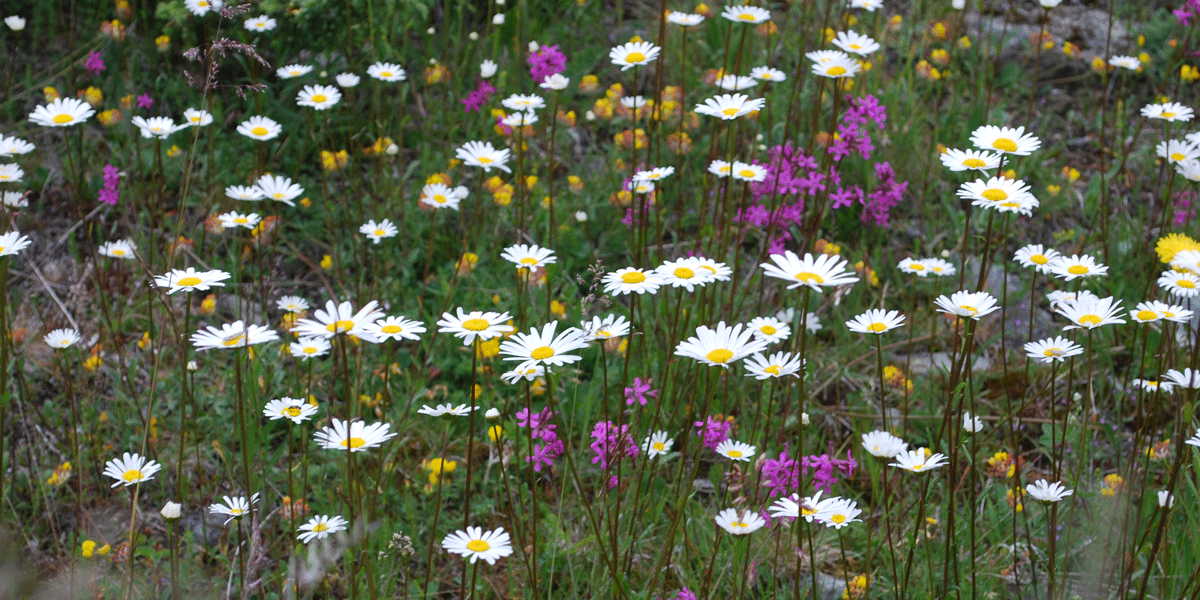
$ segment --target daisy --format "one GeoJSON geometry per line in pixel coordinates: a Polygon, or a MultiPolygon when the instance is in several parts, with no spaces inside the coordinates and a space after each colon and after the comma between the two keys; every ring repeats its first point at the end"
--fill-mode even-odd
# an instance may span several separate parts
{"type": "Polygon", "coordinates": [[[755,512],[750,510],[740,511],[734,508],[729,508],[720,512],[715,518],[716,524],[729,533],[736,535],[747,535],[761,528],[765,525],[765,520],[755,512]]]}
{"type": "Polygon", "coordinates": [[[1131,311],[1131,317],[1140,322],[1148,322],[1152,320],[1148,318],[1148,312],[1153,312],[1160,319],[1178,323],[1182,323],[1190,321],[1193,315],[1193,311],[1177,305],[1170,305],[1160,301],[1138,303],[1136,311],[1131,311]]]}
{"type": "Polygon", "coordinates": [[[0,133],[0,157],[11,157],[17,155],[23,155],[32,152],[36,147],[35,145],[19,138],[6,136],[0,133]]]}
{"type": "Polygon", "coordinates": [[[766,179],[767,170],[759,164],[751,164],[735,161],[732,166],[732,175],[733,179],[750,182],[760,182],[766,179]]]}
{"type": "Polygon", "coordinates": [[[830,42],[834,45],[849,53],[865,56],[874,53],[880,49],[880,45],[874,40],[867,36],[859,34],[853,31],[838,32],[835,38],[830,42]]]}
{"type": "Polygon", "coordinates": [[[1088,299],[1065,302],[1058,308],[1058,312],[1068,318],[1074,324],[1063,328],[1067,330],[1082,328],[1088,329],[1111,324],[1123,324],[1127,321],[1118,317],[1121,301],[1110,297],[1101,299],[1088,299]]]}
{"type": "Polygon", "coordinates": [[[652,459],[658,456],[665,455],[669,452],[674,442],[666,431],[655,431],[645,439],[641,447],[644,452],[647,452],[648,458],[652,459]]]}
{"type": "Polygon", "coordinates": [[[889,464],[889,465],[915,472],[920,472],[938,468],[944,465],[945,455],[938,453],[927,456],[928,449],[924,448],[920,448],[916,450],[906,451],[898,453],[895,458],[898,462],[889,464]]]}
{"type": "Polygon", "coordinates": [[[685,27],[692,27],[701,24],[705,19],[704,15],[686,13],[675,11],[671,11],[666,18],[667,22],[685,27]]]}
{"type": "Polygon", "coordinates": [[[560,74],[554,74],[547,77],[539,85],[541,88],[554,91],[560,91],[566,89],[570,83],[569,79],[560,74]]]}
{"type": "Polygon", "coordinates": [[[729,162],[717,159],[718,160],[713,160],[707,170],[719,178],[724,178],[729,176],[732,170],[732,166],[729,162]]]}
{"type": "Polygon", "coordinates": [[[85,101],[73,98],[58,98],[44,106],[39,105],[29,116],[30,121],[44,127],[64,127],[83,123],[95,114],[95,110],[85,101]]]}
{"type": "Polygon", "coordinates": [[[1196,388],[1200,387],[1200,371],[1194,371],[1190,368],[1185,368],[1182,372],[1174,369],[1168,370],[1168,372],[1163,376],[1173,384],[1186,389],[1196,388]]]}
{"type": "Polygon", "coordinates": [[[893,458],[901,453],[906,451],[908,444],[904,442],[898,437],[888,432],[876,430],[862,435],[862,446],[869,453],[874,456],[882,458],[893,458]]]}
{"type": "Polygon", "coordinates": [[[1106,275],[1108,270],[1107,266],[1097,263],[1093,257],[1086,255],[1074,255],[1070,257],[1060,256],[1049,265],[1050,273],[1067,281],[1071,281],[1077,278],[1106,275]]]}
{"type": "Polygon", "coordinates": [[[0,202],[3,206],[15,209],[24,208],[28,207],[28,202],[27,193],[4,191],[0,196],[0,202]]]}
{"type": "Polygon", "coordinates": [[[330,299],[323,310],[318,309],[314,315],[314,319],[299,319],[290,331],[299,335],[328,338],[332,338],[339,333],[345,333],[371,343],[377,343],[375,339],[363,329],[367,325],[385,316],[377,309],[378,303],[372,300],[355,314],[353,306],[349,301],[336,305],[330,299]]]}
{"type": "Polygon", "coordinates": [[[1178,163],[1200,159],[1200,148],[1190,142],[1175,140],[1168,140],[1158,144],[1156,148],[1157,156],[1167,159],[1170,163],[1178,163]]]}
{"type": "Polygon", "coordinates": [[[1028,357],[1044,363],[1063,362],[1069,357],[1082,354],[1083,347],[1064,337],[1057,336],[1023,345],[1028,357]]]}
{"type": "Polygon", "coordinates": [[[399,341],[404,340],[416,341],[420,339],[419,334],[427,332],[426,328],[421,322],[401,317],[389,316],[364,326],[366,332],[381,342],[387,340],[399,341]]]}
{"type": "Polygon", "coordinates": [[[722,11],[721,16],[729,20],[749,24],[759,24],[764,22],[770,20],[770,12],[763,8],[751,6],[734,6],[726,5],[722,11]]]}
{"type": "Polygon", "coordinates": [[[282,127],[275,121],[266,117],[258,116],[253,116],[241,123],[237,128],[238,133],[259,141],[265,141],[273,139],[281,133],[282,127]]]}
{"type": "Polygon", "coordinates": [[[1032,267],[1037,271],[1043,273],[1051,273],[1051,267],[1055,261],[1062,256],[1059,252],[1053,249],[1047,248],[1040,244],[1030,244],[1019,249],[1014,256],[1014,260],[1018,262],[1025,267],[1032,267]]]}
{"type": "Polygon", "coordinates": [[[509,556],[513,553],[509,535],[502,527],[495,530],[484,532],[480,527],[467,527],[466,530],[461,530],[448,534],[442,541],[442,548],[453,554],[457,554],[465,558],[469,558],[471,565],[481,558],[490,565],[494,565],[497,559],[509,556]]]}
{"type": "Polygon", "coordinates": [[[347,529],[348,522],[340,516],[319,515],[312,518],[305,524],[299,527],[300,534],[297,539],[306,544],[315,539],[325,539],[331,534],[343,531],[347,529]]]}
{"type": "Polygon", "coordinates": [[[998,168],[1000,164],[1001,156],[995,153],[976,150],[965,150],[949,149],[940,155],[940,159],[943,165],[951,171],[956,172],[971,170],[981,171],[998,168]]]}
{"type": "Polygon", "coordinates": [[[1170,265],[1174,268],[1186,270],[1196,273],[1200,273],[1200,251],[1194,250],[1181,250],[1174,255],[1170,260],[1170,265]]]}
{"type": "Polygon", "coordinates": [[[977,292],[959,291],[948,297],[943,295],[935,300],[935,304],[945,313],[977,320],[986,315],[999,309],[996,299],[986,292],[977,292]]]}
{"type": "Polygon", "coordinates": [[[301,399],[285,397],[269,401],[265,406],[262,413],[271,420],[288,419],[297,425],[309,419],[318,412],[318,407],[301,399]]]}
{"type": "Polygon", "coordinates": [[[390,425],[386,423],[376,423],[368,426],[362,421],[346,422],[333,417],[332,424],[315,433],[315,439],[324,449],[347,450],[351,452],[363,452],[373,447],[378,446],[397,435],[396,433],[389,433],[390,425]]]}
{"type": "Polygon", "coordinates": [[[278,68],[276,71],[277,76],[281,79],[289,79],[302,76],[312,71],[314,67],[307,65],[292,64],[278,68]]]}
{"type": "Polygon", "coordinates": [[[451,333],[456,337],[461,338],[465,345],[470,345],[478,338],[482,342],[514,331],[513,327],[504,323],[512,319],[508,312],[501,313],[477,311],[465,313],[460,306],[456,311],[456,316],[445,311],[437,324],[441,333],[451,333]]]}
{"type": "Polygon", "coordinates": [[[747,326],[752,330],[755,338],[770,344],[788,339],[791,333],[790,326],[786,323],[774,317],[756,317],[749,322],[747,326]]]}
{"type": "Polygon", "coordinates": [[[258,502],[259,498],[259,494],[255,493],[249,501],[243,496],[235,497],[223,496],[223,500],[224,504],[212,504],[209,508],[210,513],[230,516],[223,524],[227,525],[232,521],[250,513],[252,509],[252,505],[258,502]]]}
{"type": "Polygon", "coordinates": [[[1173,508],[1175,501],[1175,497],[1167,490],[1161,490],[1157,492],[1158,504],[1160,508],[1173,508]]]}
{"type": "Polygon", "coordinates": [[[207,126],[213,122],[213,115],[207,111],[189,108],[184,111],[184,121],[183,126],[207,126]]]}
{"type": "Polygon", "coordinates": [[[1087,290],[1080,290],[1077,294],[1059,290],[1047,294],[1047,300],[1049,301],[1051,309],[1054,309],[1066,302],[1071,301],[1089,299],[1097,300],[1100,298],[1097,295],[1087,290]]]}
{"type": "Polygon", "coordinates": [[[1200,278],[1191,273],[1172,271],[1165,271],[1157,280],[1158,286],[1168,291],[1172,296],[1189,298],[1197,295],[1200,291],[1200,278]]]}
{"type": "Polygon", "coordinates": [[[398,228],[387,219],[383,219],[382,221],[378,222],[371,220],[359,227],[359,232],[365,235],[377,245],[385,238],[390,238],[398,234],[398,228]]]}
{"type": "Polygon", "coordinates": [[[761,353],[757,353],[745,360],[746,376],[753,376],[759,381],[791,375],[795,376],[799,371],[803,362],[799,356],[793,357],[792,353],[778,352],[767,358],[761,353]]]}
{"type": "Polygon", "coordinates": [[[715,117],[725,120],[732,120],[747,114],[761,110],[765,104],[765,99],[751,99],[745,94],[723,94],[705,100],[703,104],[696,105],[694,111],[699,114],[715,117]]]}
{"type": "Polygon", "coordinates": [[[161,465],[155,461],[148,460],[136,453],[132,454],[125,452],[122,457],[109,460],[106,464],[103,474],[118,480],[110,487],[114,488],[122,484],[127,487],[151,479],[161,469],[161,465]]]}
{"type": "Polygon", "coordinates": [[[262,190],[256,186],[229,186],[225,188],[225,195],[232,199],[246,201],[261,201],[265,196],[262,190]]]}
{"type": "Polygon", "coordinates": [[[964,183],[957,192],[957,196],[972,200],[974,205],[990,208],[995,204],[1008,200],[1016,200],[1026,198],[1033,198],[1029,191],[1029,186],[1022,181],[998,177],[994,177],[986,181],[981,179],[971,182],[964,183]]]}
{"type": "Polygon", "coordinates": [[[81,342],[81,337],[78,331],[71,329],[58,329],[50,332],[44,337],[45,343],[54,349],[64,349],[81,342]]]}
{"type": "Polygon", "coordinates": [[[1198,429],[1196,433],[1192,437],[1185,441],[1185,444],[1191,445],[1195,446],[1200,447],[1200,429],[1198,429]]]}
{"type": "Polygon", "coordinates": [[[862,512],[854,502],[846,499],[839,498],[835,501],[822,504],[817,513],[813,516],[813,520],[836,529],[840,529],[854,522],[858,522],[862,520],[857,518],[862,512]]]}
{"type": "Polygon", "coordinates": [[[763,81],[778,82],[785,81],[787,78],[786,74],[780,70],[764,66],[754,67],[750,72],[750,77],[763,81]]]}
{"type": "Polygon", "coordinates": [[[448,415],[456,417],[466,416],[479,407],[469,406],[465,403],[457,406],[447,403],[443,404],[438,404],[434,409],[425,404],[417,412],[420,414],[436,417],[448,415]]]}
{"type": "Polygon", "coordinates": [[[824,64],[842,60],[847,60],[852,59],[848,53],[838,50],[817,50],[806,52],[805,57],[816,63],[824,64]]]}
{"type": "Polygon", "coordinates": [[[773,263],[762,263],[760,266],[767,276],[794,282],[787,289],[792,289],[804,286],[819,292],[824,287],[852,284],[860,280],[854,275],[846,272],[847,261],[842,259],[837,255],[822,254],[815,258],[807,252],[802,260],[792,251],[786,251],[783,255],[773,254],[769,257],[773,263]]]}
{"type": "Polygon", "coordinates": [[[882,0],[849,0],[848,4],[850,8],[860,8],[872,12],[879,8],[882,8],[883,4],[882,0]]]}
{"type": "Polygon", "coordinates": [[[1190,108],[1178,103],[1169,102],[1161,104],[1149,104],[1141,109],[1141,115],[1148,118],[1165,120],[1169,122],[1186,122],[1191,120],[1194,115],[1194,111],[1190,108]]]}
{"type": "Polygon", "coordinates": [[[638,171],[632,179],[634,182],[643,181],[656,181],[667,177],[671,175],[675,172],[675,168],[671,166],[666,167],[657,167],[650,170],[642,171],[638,171]]]}
{"type": "Polygon", "coordinates": [[[968,412],[964,412],[963,417],[963,429],[969,433],[977,433],[983,430],[984,426],[982,419],[976,416],[974,417],[968,412]]]}
{"type": "Polygon", "coordinates": [[[615,47],[610,50],[609,56],[614,64],[622,67],[622,71],[639,66],[645,65],[657,59],[661,49],[650,42],[631,42],[615,47]]]}
{"type": "Polygon", "coordinates": [[[244,22],[244,28],[250,31],[263,32],[274,30],[277,24],[276,20],[266,15],[263,15],[256,18],[249,19],[244,22]]]}
{"type": "Polygon", "coordinates": [[[459,210],[459,203],[468,196],[469,192],[463,185],[453,189],[441,183],[434,183],[425,186],[422,190],[420,200],[421,203],[436,208],[447,208],[455,210],[459,210]]]}
{"type": "Polygon", "coordinates": [[[732,269],[725,264],[703,256],[690,257],[691,259],[698,268],[709,271],[711,278],[717,281],[729,281],[732,274],[732,269]]]}
{"type": "Polygon", "coordinates": [[[861,69],[861,64],[847,56],[832,59],[826,62],[819,62],[813,65],[812,69],[812,73],[819,76],[830,78],[853,78],[861,69]]]}
{"type": "Polygon", "coordinates": [[[758,84],[758,79],[747,76],[739,76],[730,74],[718,78],[714,83],[715,86],[725,90],[734,91],[739,91],[751,88],[758,84]]]}
{"type": "Polygon", "coordinates": [[[655,187],[654,183],[647,181],[637,181],[632,183],[632,191],[638,194],[647,194],[654,191],[655,187]]]}
{"type": "Polygon", "coordinates": [[[635,293],[640,295],[648,292],[652,295],[656,293],[659,287],[666,283],[656,271],[647,271],[632,267],[627,267],[614,272],[608,273],[603,277],[602,281],[605,285],[604,291],[609,294],[620,295],[635,293]]]}
{"type": "Polygon", "coordinates": [[[484,60],[480,66],[480,77],[483,79],[488,79],[495,75],[498,69],[498,64],[491,60],[484,60]]]}
{"type": "Polygon", "coordinates": [[[189,338],[198,351],[227,348],[240,348],[279,340],[278,333],[264,326],[254,325],[247,326],[240,320],[220,327],[207,326],[205,330],[198,331],[189,338]]]}
{"type": "Polygon", "coordinates": [[[753,332],[739,324],[729,327],[722,320],[714,330],[702,325],[697,328],[696,335],[678,344],[674,353],[677,356],[689,357],[707,365],[728,368],[729,364],[748,356],[766,349],[766,343],[761,341],[750,341],[753,332]]]}
{"type": "Polygon", "coordinates": [[[1131,56],[1114,56],[1109,59],[1108,63],[1110,66],[1123,68],[1135,71],[1143,66],[1138,58],[1131,56]]]}
{"type": "Polygon", "coordinates": [[[535,110],[545,108],[545,102],[542,97],[535,95],[528,95],[514,94],[500,102],[504,107],[514,111],[522,111],[531,112],[535,110]]]}
{"type": "Polygon", "coordinates": [[[552,250],[533,245],[518,244],[507,248],[502,252],[501,257],[515,264],[517,269],[532,269],[541,268],[558,261],[552,250]]]}
{"type": "Polygon", "coordinates": [[[185,0],[184,4],[186,8],[196,16],[203,16],[212,11],[219,11],[223,5],[223,0],[185,0]]]}
{"type": "Polygon", "coordinates": [[[506,372],[501,375],[502,380],[511,385],[515,385],[522,380],[531,382],[545,375],[545,368],[540,365],[532,365],[522,364],[512,371],[506,372]]]}
{"type": "Polygon", "coordinates": [[[516,333],[508,340],[501,342],[498,352],[504,356],[506,361],[521,361],[521,367],[527,368],[536,364],[547,368],[567,364],[571,364],[582,360],[581,356],[568,353],[587,347],[587,342],[581,330],[570,328],[555,336],[558,321],[552,321],[543,327],[540,332],[533,327],[528,334],[516,333]]]}
{"type": "Polygon", "coordinates": [[[298,94],[296,103],[300,106],[309,107],[319,110],[324,110],[337,104],[341,98],[341,93],[336,87],[319,85],[311,86],[305,86],[298,94]]]}
{"type": "MultiPolygon", "coordinates": [[[[767,509],[772,517],[796,518],[804,518],[807,522],[811,523],[818,512],[821,504],[820,498],[822,491],[818,490],[813,496],[802,498],[797,494],[780,498],[767,509]]],[[[827,499],[825,502],[836,499],[827,499]]]]}
{"type": "Polygon", "coordinates": [[[516,127],[532,125],[539,120],[535,113],[516,112],[506,116],[501,119],[502,124],[509,127],[516,127]]]}
{"type": "Polygon", "coordinates": [[[130,240],[118,240],[114,241],[106,241],[96,250],[103,256],[114,258],[122,258],[129,260],[134,258],[134,252],[138,251],[138,246],[130,240]]]}
{"type": "Polygon", "coordinates": [[[245,215],[235,212],[231,212],[218,215],[218,220],[223,228],[229,229],[230,228],[243,227],[249,229],[253,229],[261,219],[259,215],[255,213],[250,213],[245,215]]]}
{"type": "Polygon", "coordinates": [[[165,117],[153,117],[148,119],[138,116],[131,118],[131,123],[139,129],[143,138],[148,139],[164,139],[176,131],[183,127],[175,124],[172,119],[165,117]]]}
{"type": "Polygon", "coordinates": [[[406,78],[406,73],[404,69],[397,64],[382,62],[377,62],[368,67],[367,74],[371,77],[382,81],[391,82],[404,81],[406,78]]]}
{"type": "Polygon", "coordinates": [[[683,258],[676,261],[668,261],[659,266],[655,270],[662,279],[664,283],[676,288],[683,287],[689,292],[693,292],[695,286],[704,286],[712,280],[710,271],[701,268],[690,258],[683,258]]]}
{"type": "Polygon", "coordinates": [[[754,446],[732,440],[725,440],[719,444],[715,451],[722,456],[738,462],[749,462],[750,458],[757,452],[754,446]]]}
{"type": "Polygon", "coordinates": [[[1021,156],[1029,155],[1040,148],[1041,143],[1038,138],[1030,134],[1025,134],[1024,127],[1011,128],[986,125],[978,128],[973,132],[970,140],[977,149],[1021,156]]]}
{"type": "Polygon", "coordinates": [[[903,325],[906,318],[897,311],[887,311],[883,309],[872,309],[845,323],[852,332],[875,334],[880,334],[903,325]]]}
{"type": "Polygon", "coordinates": [[[320,357],[329,353],[332,347],[331,343],[323,337],[306,336],[301,338],[289,345],[289,350],[292,356],[304,360],[320,357]]]}
{"type": "Polygon", "coordinates": [[[285,203],[289,206],[294,207],[292,200],[304,193],[304,188],[297,184],[287,177],[281,176],[263,175],[256,181],[256,185],[264,197],[285,203]]]}
{"type": "Polygon", "coordinates": [[[947,261],[937,258],[927,258],[922,261],[933,275],[940,277],[946,277],[954,275],[957,272],[956,267],[947,261]]]}
{"type": "Polygon", "coordinates": [[[905,258],[896,266],[902,273],[913,274],[919,277],[928,277],[931,273],[923,260],[915,260],[911,258],[905,258]]]}
{"type": "Polygon", "coordinates": [[[1181,176],[1192,182],[1200,183],[1200,160],[1195,160],[1191,161],[1187,161],[1175,164],[1176,172],[1181,176]]]}
{"type": "Polygon", "coordinates": [[[21,235],[18,231],[11,231],[0,236],[0,256],[7,256],[14,255],[29,246],[31,242],[28,236],[21,235]]]}
{"type": "Polygon", "coordinates": [[[276,305],[278,309],[293,313],[302,313],[308,310],[310,307],[309,303],[303,298],[298,296],[283,296],[278,300],[276,305]]]}
{"type": "Polygon", "coordinates": [[[504,165],[509,159],[511,152],[507,149],[497,151],[490,142],[481,142],[473,141],[467,143],[456,151],[456,157],[464,162],[465,166],[473,166],[482,168],[486,172],[490,172],[490,168],[494,167],[511,174],[511,169],[504,165]]]}
{"type": "MultiPolygon", "coordinates": [[[[223,281],[229,278],[230,274],[219,270],[205,271],[195,271],[191,266],[185,270],[173,269],[170,273],[154,277],[154,282],[159,287],[170,287],[167,294],[173,294],[179,291],[206,291],[214,286],[224,286],[223,281]]],[[[0,242],[0,250],[4,246],[0,242]]]]}
{"type": "Polygon", "coordinates": [[[587,341],[606,340],[616,337],[621,337],[628,334],[631,326],[626,320],[624,316],[610,314],[603,319],[598,316],[593,317],[592,321],[581,321],[581,331],[587,341]]]}
{"type": "Polygon", "coordinates": [[[1158,380],[1133,379],[1131,384],[1144,390],[1152,393],[1161,389],[1164,392],[1169,393],[1174,389],[1175,384],[1170,382],[1158,380]]]}
{"type": "Polygon", "coordinates": [[[335,76],[335,80],[338,85],[344,88],[352,88],[358,86],[362,79],[356,74],[347,72],[345,73],[341,73],[335,76]]]}
{"type": "Polygon", "coordinates": [[[1065,488],[1060,481],[1050,484],[1044,479],[1040,479],[1034,483],[1026,486],[1027,493],[1035,499],[1047,502],[1058,502],[1073,494],[1073,491],[1065,488]]]}
{"type": "Polygon", "coordinates": [[[0,165],[0,183],[17,183],[23,180],[24,172],[20,166],[14,163],[15,164],[10,164],[0,165]]]}

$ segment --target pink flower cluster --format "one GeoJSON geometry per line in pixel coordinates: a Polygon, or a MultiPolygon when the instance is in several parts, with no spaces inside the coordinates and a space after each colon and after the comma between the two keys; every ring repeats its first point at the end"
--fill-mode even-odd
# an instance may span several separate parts
{"type": "Polygon", "coordinates": [[[533,468],[535,472],[540,472],[544,466],[551,466],[554,459],[562,455],[565,450],[565,444],[557,437],[556,430],[557,426],[549,422],[555,414],[548,407],[537,414],[531,414],[527,409],[523,409],[516,414],[518,427],[531,428],[530,436],[542,442],[534,445],[533,455],[525,458],[526,462],[534,462],[533,468]]]}

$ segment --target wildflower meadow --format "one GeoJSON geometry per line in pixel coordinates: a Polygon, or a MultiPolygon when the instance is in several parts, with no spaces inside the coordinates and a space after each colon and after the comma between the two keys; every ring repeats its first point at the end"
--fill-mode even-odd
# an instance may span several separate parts
{"type": "Polygon", "coordinates": [[[754,0],[726,5],[666,0],[0,0],[0,195],[0,598],[202,599],[217,598],[750,600],[967,599],[1200,599],[1200,314],[1200,197],[1200,0],[754,0]]]}

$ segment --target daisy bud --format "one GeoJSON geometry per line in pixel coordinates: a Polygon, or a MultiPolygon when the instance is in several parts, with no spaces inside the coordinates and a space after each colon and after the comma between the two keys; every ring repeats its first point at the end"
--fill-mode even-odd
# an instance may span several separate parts
{"type": "Polygon", "coordinates": [[[7,17],[4,21],[7,26],[13,31],[20,31],[24,29],[26,25],[26,20],[23,18],[15,15],[7,17]]]}
{"type": "Polygon", "coordinates": [[[806,426],[810,425],[810,418],[809,414],[805,412],[806,413],[802,413],[801,417],[801,421],[802,425],[806,426]]]}
{"type": "Polygon", "coordinates": [[[493,25],[503,25],[505,21],[505,16],[503,13],[499,13],[493,16],[492,21],[493,25]]]}
{"type": "Polygon", "coordinates": [[[496,5],[499,6],[504,6],[506,2],[506,0],[496,0],[496,5]]]}
{"type": "Polygon", "coordinates": [[[586,120],[590,121],[594,121],[596,118],[594,111],[588,110],[585,116],[586,120]]]}
{"type": "Polygon", "coordinates": [[[489,420],[493,420],[498,419],[502,416],[499,410],[495,408],[492,408],[485,412],[485,418],[489,420]]]}
{"type": "Polygon", "coordinates": [[[161,510],[161,514],[164,519],[179,519],[181,516],[181,504],[169,501],[165,505],[161,510]]]}
{"type": "Polygon", "coordinates": [[[427,34],[432,35],[434,35],[436,30],[435,29],[434,27],[431,27],[427,29],[427,34]]]}
{"type": "Polygon", "coordinates": [[[399,148],[395,143],[389,145],[385,152],[390,156],[396,156],[399,152],[399,148]]]}
{"type": "Polygon", "coordinates": [[[198,370],[198,366],[197,362],[193,360],[194,361],[188,361],[187,365],[186,366],[188,371],[194,371],[198,370]]]}
{"type": "Polygon", "coordinates": [[[468,34],[468,38],[472,41],[476,41],[480,38],[477,32],[471,32],[468,34]]]}
{"type": "Polygon", "coordinates": [[[584,211],[577,211],[574,216],[577,222],[586,222],[588,219],[588,214],[584,211]]]}
{"type": "Polygon", "coordinates": [[[1159,506],[1165,508],[1173,508],[1175,501],[1175,497],[1166,490],[1157,491],[1158,503],[1159,506]]]}
{"type": "Polygon", "coordinates": [[[528,48],[529,52],[535,52],[539,50],[541,46],[535,41],[530,41],[528,44],[528,48]]]}

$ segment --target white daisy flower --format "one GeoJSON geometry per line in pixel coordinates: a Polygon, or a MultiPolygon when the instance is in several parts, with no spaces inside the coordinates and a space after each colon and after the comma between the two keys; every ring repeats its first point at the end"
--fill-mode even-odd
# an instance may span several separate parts
{"type": "Polygon", "coordinates": [[[135,243],[130,240],[117,240],[102,244],[98,249],[98,253],[104,256],[129,260],[134,259],[137,247],[135,243]]]}
{"type": "Polygon", "coordinates": [[[291,201],[304,193],[304,188],[294,182],[290,179],[283,176],[263,175],[256,181],[256,185],[264,197],[272,199],[286,204],[293,207],[296,205],[291,201]]]}
{"type": "Polygon", "coordinates": [[[321,357],[329,353],[333,345],[324,337],[304,336],[289,345],[289,350],[292,356],[304,360],[321,357]]]}
{"type": "Polygon", "coordinates": [[[705,100],[703,104],[696,105],[694,111],[699,114],[715,117],[724,120],[732,120],[750,113],[762,110],[765,104],[765,99],[751,99],[745,94],[723,94],[705,100]]]}
{"type": "Polygon", "coordinates": [[[758,514],[750,510],[740,511],[734,508],[729,508],[720,512],[715,518],[716,524],[729,533],[736,535],[746,535],[758,530],[765,525],[765,520],[758,514]]]}
{"type": "Polygon", "coordinates": [[[78,331],[71,329],[57,329],[51,331],[44,336],[45,343],[53,349],[64,349],[81,342],[81,337],[78,331]]]}
{"type": "Polygon", "coordinates": [[[486,172],[490,172],[490,168],[497,168],[511,174],[511,169],[505,166],[510,156],[510,151],[506,149],[497,151],[489,142],[472,141],[457,149],[455,156],[467,166],[481,167],[486,172]]]}
{"type": "Polygon", "coordinates": [[[729,327],[721,320],[715,330],[701,324],[696,330],[696,335],[678,344],[674,355],[692,358],[706,365],[727,368],[731,363],[766,349],[766,343],[761,341],[751,341],[752,331],[739,324],[729,327]]]}
{"type": "Polygon", "coordinates": [[[602,280],[605,285],[604,291],[609,294],[620,295],[633,293],[644,294],[648,292],[653,295],[657,292],[658,288],[667,282],[655,271],[647,271],[632,267],[627,267],[614,272],[607,273],[602,280]]]}
{"type": "Polygon", "coordinates": [[[993,152],[1023,156],[1031,154],[1040,148],[1041,144],[1040,140],[1031,134],[1026,134],[1023,127],[1011,128],[986,125],[978,128],[973,132],[970,140],[978,149],[993,152]]]}
{"type": "Polygon", "coordinates": [[[646,452],[649,459],[665,455],[670,452],[673,442],[666,431],[656,431],[644,440],[641,449],[646,452]]]}
{"type": "Polygon", "coordinates": [[[378,222],[371,220],[359,227],[359,231],[375,243],[375,245],[379,245],[382,239],[395,236],[398,232],[398,228],[387,219],[383,219],[382,221],[378,222]]]}
{"type": "MultiPolygon", "coordinates": [[[[169,274],[155,276],[154,281],[158,287],[169,287],[168,294],[173,294],[179,291],[206,291],[214,286],[224,286],[223,281],[229,278],[230,274],[219,270],[205,271],[196,271],[191,266],[185,270],[173,269],[169,274]]],[[[0,241],[0,250],[4,246],[0,241]]]]}
{"type": "Polygon", "coordinates": [[[266,141],[276,138],[282,131],[282,126],[273,120],[266,117],[258,116],[253,116],[241,123],[237,128],[238,133],[259,141],[266,141]]]}
{"type": "Polygon", "coordinates": [[[220,327],[208,326],[192,335],[190,340],[198,351],[217,349],[240,348],[279,340],[279,334],[265,326],[253,325],[246,326],[241,320],[220,327]]]}
{"type": "Polygon", "coordinates": [[[1082,354],[1083,350],[1081,346],[1062,336],[1055,337],[1028,343],[1023,345],[1028,357],[1044,363],[1062,362],[1072,356],[1082,354]]]}
{"type": "Polygon", "coordinates": [[[773,263],[763,263],[759,266],[764,270],[767,276],[793,282],[788,289],[804,286],[819,292],[825,287],[852,284],[859,280],[857,276],[846,272],[848,262],[835,255],[820,255],[814,258],[812,254],[807,253],[802,261],[794,252],[787,251],[782,255],[774,254],[769,257],[773,263]]]}
{"type": "Polygon", "coordinates": [[[340,516],[319,515],[312,518],[306,524],[302,525],[298,528],[300,535],[296,538],[306,544],[315,539],[325,539],[331,534],[343,531],[347,529],[348,522],[340,516]]]}
{"type": "Polygon", "coordinates": [[[327,339],[331,338],[340,333],[351,335],[370,343],[377,343],[374,337],[365,331],[365,326],[385,316],[378,308],[378,302],[370,301],[356,313],[348,300],[337,305],[330,299],[323,310],[319,309],[314,312],[314,319],[299,319],[290,331],[301,336],[321,337],[327,339]]]}
{"type": "Polygon", "coordinates": [[[289,79],[299,77],[309,73],[315,68],[309,65],[292,64],[278,68],[276,71],[277,76],[281,79],[289,79]]]}
{"type": "Polygon", "coordinates": [[[750,458],[756,453],[756,448],[751,445],[727,439],[719,444],[715,451],[722,456],[738,462],[749,462],[750,458]]]}
{"type": "Polygon", "coordinates": [[[507,312],[501,313],[477,311],[467,313],[459,306],[454,315],[445,311],[437,324],[441,333],[450,333],[463,340],[464,345],[471,345],[478,338],[482,342],[514,331],[514,327],[505,324],[513,318],[507,312]]]}
{"type": "Polygon", "coordinates": [[[852,320],[845,323],[852,332],[872,334],[879,334],[904,325],[905,316],[896,311],[887,311],[883,309],[871,309],[866,312],[857,316],[852,320]]]}
{"type": "Polygon", "coordinates": [[[467,529],[453,532],[447,535],[442,542],[442,548],[453,554],[457,554],[469,560],[472,565],[480,558],[492,566],[499,559],[511,555],[513,551],[509,535],[502,527],[495,530],[484,532],[480,527],[467,527],[467,529]]]}
{"type": "Polygon", "coordinates": [[[118,480],[110,487],[114,488],[123,485],[127,487],[151,479],[161,469],[161,465],[155,461],[146,459],[138,454],[125,452],[121,458],[110,459],[106,464],[103,474],[118,480]]]}
{"type": "Polygon", "coordinates": [[[34,112],[29,115],[29,120],[40,126],[47,127],[66,127],[86,122],[96,111],[85,101],[73,98],[58,98],[44,106],[40,105],[35,108],[34,112]]]}
{"type": "Polygon", "coordinates": [[[791,375],[796,376],[802,366],[803,362],[799,356],[793,357],[792,353],[778,352],[766,357],[762,353],[757,353],[745,360],[746,377],[753,376],[760,381],[774,378],[779,378],[791,375]]]}
{"type": "Polygon", "coordinates": [[[645,65],[655,60],[659,55],[661,48],[649,42],[630,42],[610,49],[609,57],[615,65],[621,66],[623,71],[636,67],[645,65]]]}
{"type": "Polygon", "coordinates": [[[270,420],[287,419],[297,424],[310,419],[317,413],[318,407],[302,399],[285,397],[269,401],[265,406],[263,412],[270,420]]]}
{"type": "Polygon", "coordinates": [[[315,433],[314,438],[324,449],[345,450],[352,452],[363,452],[371,448],[381,445],[398,434],[389,432],[390,425],[386,423],[376,423],[368,426],[362,421],[346,422],[333,417],[332,424],[325,427],[315,433]]]}

